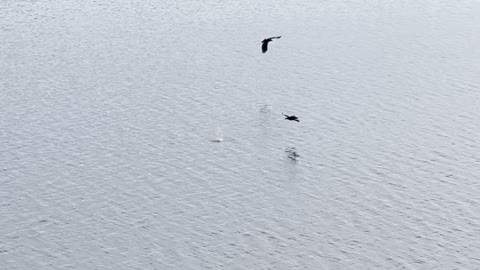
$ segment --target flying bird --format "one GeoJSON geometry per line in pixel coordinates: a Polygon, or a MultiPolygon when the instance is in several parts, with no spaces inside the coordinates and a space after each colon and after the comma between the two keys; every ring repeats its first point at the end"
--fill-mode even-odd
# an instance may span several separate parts
{"type": "Polygon", "coordinates": [[[284,115],[286,120],[295,121],[300,122],[297,116],[293,115],[289,116],[290,115],[286,115],[282,113],[282,115],[284,115]]]}
{"type": "Polygon", "coordinates": [[[272,37],[265,39],[261,42],[262,44],[262,52],[265,53],[268,49],[268,43],[272,41],[274,39],[278,39],[282,37],[280,36],[275,36],[277,37],[272,37]]]}

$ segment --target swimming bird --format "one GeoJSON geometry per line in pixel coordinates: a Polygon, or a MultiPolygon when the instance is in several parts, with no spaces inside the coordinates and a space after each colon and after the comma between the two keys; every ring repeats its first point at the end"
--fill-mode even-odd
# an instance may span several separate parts
{"type": "Polygon", "coordinates": [[[294,115],[288,116],[290,115],[286,115],[282,113],[282,115],[284,115],[286,120],[295,121],[300,122],[298,119],[298,117],[294,115]]]}
{"type": "Polygon", "coordinates": [[[272,41],[274,39],[278,39],[282,37],[280,36],[275,36],[277,37],[272,37],[265,39],[261,42],[262,44],[262,52],[265,53],[268,49],[268,43],[272,41]]]}

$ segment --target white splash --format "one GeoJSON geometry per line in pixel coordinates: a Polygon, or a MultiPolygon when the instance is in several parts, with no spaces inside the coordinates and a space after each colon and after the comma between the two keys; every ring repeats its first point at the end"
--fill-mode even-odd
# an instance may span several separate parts
{"type": "Polygon", "coordinates": [[[220,127],[218,127],[216,131],[215,137],[216,138],[211,141],[219,143],[224,141],[223,134],[223,133],[220,127]]]}

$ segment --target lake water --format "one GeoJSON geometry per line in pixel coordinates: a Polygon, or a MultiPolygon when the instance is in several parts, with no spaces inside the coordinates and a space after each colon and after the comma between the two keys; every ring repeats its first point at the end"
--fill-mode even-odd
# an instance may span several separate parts
{"type": "Polygon", "coordinates": [[[0,262],[2,269],[446,269],[478,269],[480,264],[480,43],[480,1],[408,0],[273,1],[193,0],[138,1],[4,0],[0,4],[0,262]],[[263,38],[279,35],[283,38],[271,42],[267,54],[260,53],[263,38]],[[284,120],[282,113],[298,115],[300,123],[284,120]]]}

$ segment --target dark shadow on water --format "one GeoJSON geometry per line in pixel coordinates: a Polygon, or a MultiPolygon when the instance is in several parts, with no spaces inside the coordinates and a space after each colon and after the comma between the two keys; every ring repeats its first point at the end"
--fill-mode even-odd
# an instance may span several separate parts
{"type": "Polygon", "coordinates": [[[297,151],[295,147],[287,147],[285,151],[285,153],[287,154],[287,158],[292,162],[295,163],[299,160],[298,159],[300,156],[297,151]]]}

